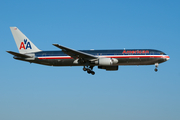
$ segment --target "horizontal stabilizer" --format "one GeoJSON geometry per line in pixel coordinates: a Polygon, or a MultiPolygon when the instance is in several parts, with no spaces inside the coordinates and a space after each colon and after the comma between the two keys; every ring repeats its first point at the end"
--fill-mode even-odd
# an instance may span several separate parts
{"type": "Polygon", "coordinates": [[[25,58],[32,58],[32,56],[30,56],[23,54],[10,51],[5,51],[15,56],[25,58]]]}

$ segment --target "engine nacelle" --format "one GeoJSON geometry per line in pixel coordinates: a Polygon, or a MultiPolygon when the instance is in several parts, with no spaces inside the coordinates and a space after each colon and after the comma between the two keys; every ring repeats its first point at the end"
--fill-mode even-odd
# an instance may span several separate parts
{"type": "Polygon", "coordinates": [[[113,58],[99,58],[98,60],[98,64],[97,62],[96,64],[104,66],[108,66],[118,63],[118,60],[113,58]]]}
{"type": "Polygon", "coordinates": [[[118,66],[98,66],[99,69],[105,69],[107,71],[114,71],[118,70],[118,66]]]}

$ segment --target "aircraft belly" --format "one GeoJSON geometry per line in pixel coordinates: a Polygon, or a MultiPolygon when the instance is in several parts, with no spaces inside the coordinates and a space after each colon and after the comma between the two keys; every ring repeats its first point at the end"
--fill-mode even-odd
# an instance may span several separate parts
{"type": "Polygon", "coordinates": [[[32,63],[43,64],[41,65],[55,66],[84,66],[81,64],[74,64],[74,59],[38,59],[38,57],[35,61],[31,61],[32,63]]]}
{"type": "Polygon", "coordinates": [[[151,65],[157,63],[161,63],[165,61],[165,59],[161,58],[121,58],[119,59],[118,60],[118,65],[151,65]]]}

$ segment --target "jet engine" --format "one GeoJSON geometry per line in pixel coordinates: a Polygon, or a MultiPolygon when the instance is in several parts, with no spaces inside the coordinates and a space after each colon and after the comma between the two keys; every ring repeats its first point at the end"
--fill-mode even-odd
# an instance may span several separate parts
{"type": "Polygon", "coordinates": [[[113,58],[99,58],[97,62],[95,63],[101,66],[108,66],[118,63],[118,60],[113,58]]]}
{"type": "Polygon", "coordinates": [[[107,71],[114,71],[118,70],[118,66],[98,66],[99,69],[105,69],[107,71]]]}

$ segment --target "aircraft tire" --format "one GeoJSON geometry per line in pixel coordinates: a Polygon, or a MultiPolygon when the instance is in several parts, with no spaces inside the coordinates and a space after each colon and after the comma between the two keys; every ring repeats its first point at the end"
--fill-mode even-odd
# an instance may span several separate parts
{"type": "Polygon", "coordinates": [[[90,74],[91,72],[91,70],[87,69],[87,73],[90,74]]]}
{"type": "Polygon", "coordinates": [[[91,71],[91,74],[94,75],[96,73],[93,71],[91,71]]]}
{"type": "Polygon", "coordinates": [[[87,70],[84,66],[83,71],[87,71],[87,70]]]}

